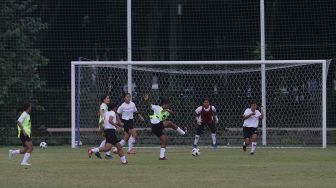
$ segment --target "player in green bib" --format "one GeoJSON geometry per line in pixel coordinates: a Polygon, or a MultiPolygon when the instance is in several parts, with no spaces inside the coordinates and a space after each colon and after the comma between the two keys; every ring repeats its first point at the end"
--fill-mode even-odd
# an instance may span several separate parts
{"type": "Polygon", "coordinates": [[[175,130],[181,134],[181,135],[185,135],[186,134],[186,130],[187,129],[183,130],[171,121],[167,120],[170,115],[171,114],[175,114],[174,112],[170,110],[170,105],[168,100],[166,99],[162,99],[161,104],[161,106],[151,104],[149,97],[150,96],[145,94],[144,99],[147,105],[149,105],[151,109],[154,113],[150,116],[151,127],[152,133],[156,135],[160,140],[160,147],[161,145],[160,151],[160,155],[159,160],[166,160],[165,153],[168,140],[168,136],[166,134],[163,130],[166,128],[171,128],[175,130]]]}
{"type": "Polygon", "coordinates": [[[21,165],[25,166],[29,166],[32,165],[28,163],[28,161],[33,150],[33,146],[31,138],[31,122],[29,113],[31,112],[31,104],[29,103],[25,103],[23,107],[23,113],[22,113],[17,121],[18,135],[22,143],[23,149],[19,150],[9,150],[9,154],[8,159],[11,160],[13,156],[20,154],[24,154],[24,157],[21,163],[21,165]]]}

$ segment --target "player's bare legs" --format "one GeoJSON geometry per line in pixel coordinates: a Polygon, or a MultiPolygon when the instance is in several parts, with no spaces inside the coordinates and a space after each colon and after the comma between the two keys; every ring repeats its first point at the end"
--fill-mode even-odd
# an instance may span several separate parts
{"type": "Polygon", "coordinates": [[[244,152],[246,152],[247,148],[247,147],[250,143],[250,138],[246,138],[244,139],[243,148],[244,152]]]}
{"type": "Polygon", "coordinates": [[[160,151],[160,156],[159,160],[166,160],[165,153],[166,148],[168,141],[168,136],[164,134],[162,135],[161,135],[159,139],[160,139],[160,148],[161,146],[160,151]]]}
{"type": "Polygon", "coordinates": [[[171,121],[164,121],[163,124],[165,128],[171,128],[175,130],[181,134],[181,135],[185,135],[186,133],[187,132],[183,130],[171,121]]]}
{"type": "Polygon", "coordinates": [[[252,142],[251,149],[251,153],[249,153],[253,155],[255,153],[257,145],[257,134],[253,134],[251,137],[251,144],[252,142]]]}
{"type": "MultiPolygon", "coordinates": [[[[110,151],[112,147],[112,144],[110,143],[106,143],[104,147],[94,148],[89,150],[89,156],[90,158],[90,154],[95,153],[95,154],[98,158],[102,158],[101,157],[99,152],[103,152],[110,151]]],[[[117,148],[118,154],[120,157],[121,162],[122,164],[126,164],[129,162],[127,162],[123,152],[122,147],[119,142],[114,146],[117,148]]]]}

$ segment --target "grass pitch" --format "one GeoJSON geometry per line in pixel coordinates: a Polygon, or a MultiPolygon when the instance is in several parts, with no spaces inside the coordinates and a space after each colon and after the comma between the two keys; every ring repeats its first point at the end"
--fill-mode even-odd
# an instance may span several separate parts
{"type": "Polygon", "coordinates": [[[29,162],[33,165],[27,169],[20,166],[23,155],[14,157],[11,161],[7,160],[8,151],[9,147],[0,147],[0,188],[14,188],[18,187],[25,188],[63,188],[77,187],[81,188],[108,187],[128,188],[132,187],[139,188],[172,188],[181,187],[186,188],[191,187],[195,188],[202,187],[210,188],[217,187],[230,187],[245,188],[249,187],[262,188],[277,187],[281,188],[286,187],[324,188],[336,186],[336,147],[325,149],[316,148],[294,149],[282,149],[258,148],[256,155],[251,156],[247,153],[243,153],[241,149],[220,148],[215,152],[210,149],[201,149],[201,156],[197,157],[191,156],[191,147],[167,148],[167,161],[158,161],[159,148],[152,149],[138,148],[138,154],[126,156],[129,162],[127,166],[120,165],[119,157],[115,155],[113,160],[98,159],[94,156],[90,160],[87,156],[86,148],[72,149],[68,146],[50,147],[44,151],[36,147],[29,162]]]}

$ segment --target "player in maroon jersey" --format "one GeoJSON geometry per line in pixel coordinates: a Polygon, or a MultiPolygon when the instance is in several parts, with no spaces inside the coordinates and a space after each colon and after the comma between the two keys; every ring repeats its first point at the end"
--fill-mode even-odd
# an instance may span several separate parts
{"type": "Polygon", "coordinates": [[[218,118],[215,107],[211,105],[210,104],[209,99],[205,99],[203,102],[203,105],[198,107],[195,111],[196,113],[197,128],[196,130],[195,139],[193,144],[193,148],[197,148],[198,143],[200,138],[200,135],[203,134],[204,128],[206,125],[211,130],[212,146],[215,150],[217,148],[216,135],[216,124],[218,124],[218,118]]]}

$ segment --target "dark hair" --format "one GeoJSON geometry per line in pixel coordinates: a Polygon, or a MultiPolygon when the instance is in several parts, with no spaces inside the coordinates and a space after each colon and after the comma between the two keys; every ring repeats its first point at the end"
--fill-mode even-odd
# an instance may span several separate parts
{"type": "Polygon", "coordinates": [[[104,101],[104,100],[109,96],[105,94],[105,96],[104,94],[101,98],[101,101],[99,102],[103,103],[104,101]]]}
{"type": "Polygon", "coordinates": [[[117,107],[117,104],[112,102],[108,104],[108,111],[110,111],[117,107]]]}
{"type": "Polygon", "coordinates": [[[23,111],[26,111],[31,105],[31,103],[27,102],[28,103],[24,103],[23,107],[23,111]]]}
{"type": "Polygon", "coordinates": [[[203,102],[207,101],[210,102],[209,98],[205,98],[204,97],[203,102]]]}
{"type": "Polygon", "coordinates": [[[250,105],[257,104],[257,101],[256,100],[252,100],[251,102],[250,100],[250,105]]]}
{"type": "Polygon", "coordinates": [[[130,97],[131,95],[131,94],[127,92],[127,93],[124,94],[124,98],[129,95],[130,97]]]}
{"type": "Polygon", "coordinates": [[[166,98],[162,98],[161,101],[161,105],[165,104],[169,104],[169,100],[166,98]]]}

